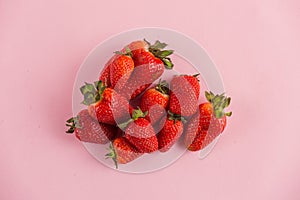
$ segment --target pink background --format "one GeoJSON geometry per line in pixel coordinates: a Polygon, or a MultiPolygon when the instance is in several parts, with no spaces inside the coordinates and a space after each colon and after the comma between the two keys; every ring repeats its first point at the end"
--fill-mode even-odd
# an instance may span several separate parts
{"type": "Polygon", "coordinates": [[[300,199],[300,155],[299,107],[300,45],[300,4],[298,0],[257,0],[241,1],[237,0],[185,1],[151,1],[111,1],[87,0],[83,1],[59,0],[0,0],[0,83],[1,87],[0,144],[0,199],[7,200],[29,199],[36,200],[70,199],[74,200],[89,199],[152,199],[157,198],[182,199],[253,200],[251,199],[294,200],[300,199]],[[223,77],[227,93],[233,98],[231,109],[234,114],[230,120],[229,126],[211,154],[205,160],[198,160],[195,154],[187,153],[174,164],[169,167],[154,173],[139,175],[119,173],[100,164],[87,153],[83,146],[74,137],[64,134],[64,121],[72,114],[71,105],[72,88],[76,73],[83,59],[94,46],[108,37],[121,31],[144,26],[158,26],[174,29],[189,35],[204,46],[217,65],[223,77]]]}

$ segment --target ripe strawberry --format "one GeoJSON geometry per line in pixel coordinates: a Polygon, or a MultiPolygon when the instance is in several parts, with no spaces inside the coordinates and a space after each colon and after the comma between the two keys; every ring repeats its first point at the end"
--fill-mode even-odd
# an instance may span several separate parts
{"type": "Polygon", "coordinates": [[[134,60],[135,68],[133,72],[127,82],[123,88],[118,88],[118,91],[122,91],[122,95],[128,99],[132,99],[140,94],[162,75],[164,71],[164,66],[168,69],[172,69],[173,65],[170,59],[168,56],[172,54],[174,50],[161,50],[167,46],[165,43],[161,43],[158,41],[153,45],[149,45],[149,49],[145,50],[136,51],[135,53],[134,60]]]}
{"type": "Polygon", "coordinates": [[[158,138],[159,147],[159,151],[164,152],[168,151],[175,143],[180,137],[182,135],[183,131],[183,125],[182,121],[185,121],[184,118],[180,117],[180,116],[169,112],[169,114],[170,114],[168,118],[165,122],[162,129],[158,134],[157,138],[158,138]]]}
{"type": "Polygon", "coordinates": [[[101,144],[105,144],[114,138],[115,135],[117,131],[117,127],[106,124],[100,123],[99,122],[95,120],[89,115],[88,110],[84,110],[80,111],[78,115],[76,117],[68,119],[66,124],[69,128],[70,129],[65,132],[70,133],[71,133],[75,132],[75,136],[81,141],[86,142],[101,144]]]}
{"type": "Polygon", "coordinates": [[[134,41],[129,44],[125,47],[123,48],[121,52],[126,52],[127,47],[129,48],[132,53],[132,57],[133,59],[137,58],[140,53],[144,51],[148,51],[149,45],[146,41],[142,40],[137,40],[139,41],[134,41]]]}
{"type": "Polygon", "coordinates": [[[124,97],[119,94],[114,90],[103,85],[102,81],[98,81],[93,84],[85,83],[85,85],[80,88],[81,91],[84,96],[83,104],[88,105],[88,109],[89,113],[92,117],[100,122],[114,125],[118,122],[119,123],[124,121],[130,118],[130,106],[128,102],[124,97]]]}
{"type": "Polygon", "coordinates": [[[224,94],[219,95],[215,95],[211,92],[205,92],[205,95],[208,101],[208,102],[200,104],[198,112],[192,117],[187,126],[185,138],[185,144],[190,151],[197,151],[204,148],[214,140],[218,136],[223,132],[226,126],[227,116],[231,116],[232,112],[226,113],[225,114],[224,109],[230,105],[231,98],[224,96],[224,94]]]}
{"type": "Polygon", "coordinates": [[[158,142],[154,128],[152,126],[149,121],[144,118],[145,117],[147,113],[144,113],[139,109],[133,111],[132,117],[129,121],[119,125],[120,129],[125,129],[125,136],[131,144],[137,148],[139,152],[144,153],[150,153],[155,151],[158,150],[158,142]]]}
{"type": "Polygon", "coordinates": [[[110,58],[110,59],[105,65],[101,73],[100,72],[99,81],[103,81],[101,82],[104,83],[105,86],[110,87],[111,87],[110,74],[110,70],[112,62],[115,60],[118,55],[116,53],[114,56],[110,58]]]}
{"type": "Polygon", "coordinates": [[[127,46],[126,51],[126,53],[119,52],[115,52],[117,55],[110,65],[110,80],[112,87],[113,88],[117,87],[118,88],[122,88],[127,81],[134,69],[134,63],[132,57],[131,59],[132,54],[130,51],[130,50],[127,46]]]}
{"type": "Polygon", "coordinates": [[[166,81],[162,81],[153,88],[150,89],[145,92],[142,97],[140,107],[143,112],[148,112],[148,114],[145,118],[150,121],[152,125],[156,123],[158,121],[165,115],[166,115],[166,109],[169,103],[169,91],[168,84],[166,81]]]}
{"type": "Polygon", "coordinates": [[[108,157],[106,158],[112,158],[115,164],[116,168],[118,168],[118,164],[125,164],[130,162],[134,160],[142,155],[142,153],[138,152],[138,151],[135,147],[131,145],[127,139],[123,137],[119,137],[114,140],[113,143],[110,144],[109,148],[110,152],[104,156],[108,157]]]}
{"type": "Polygon", "coordinates": [[[170,94],[170,108],[169,108],[172,113],[180,115],[185,116],[185,117],[193,115],[196,111],[200,92],[200,86],[199,82],[197,78],[198,74],[194,75],[195,76],[187,75],[175,76],[172,80],[170,86],[171,91],[170,94]]]}

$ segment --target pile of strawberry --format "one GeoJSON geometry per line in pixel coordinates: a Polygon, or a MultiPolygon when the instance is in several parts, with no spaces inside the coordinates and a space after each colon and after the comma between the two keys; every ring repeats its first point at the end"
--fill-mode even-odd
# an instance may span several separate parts
{"type": "Polygon", "coordinates": [[[211,92],[205,92],[206,100],[199,105],[200,91],[199,74],[193,75],[175,75],[170,82],[159,80],[158,84],[150,86],[161,77],[165,69],[172,70],[173,64],[169,57],[174,50],[164,50],[167,45],[158,41],[152,45],[145,40],[143,41],[134,41],[115,53],[111,59],[106,63],[100,75],[99,80],[92,84],[87,83],[79,89],[85,98],[82,103],[88,107],[79,112],[77,116],[67,120],[68,133],[74,133],[80,141],[101,144],[110,143],[109,151],[105,156],[114,160],[116,166],[130,162],[144,154],[157,151],[164,152],[168,151],[178,140],[182,135],[187,149],[191,151],[197,151],[202,149],[212,142],[216,137],[222,133],[226,125],[226,117],[231,115],[231,111],[227,113],[223,110],[230,105],[230,98],[222,94],[217,96],[211,92]]]}

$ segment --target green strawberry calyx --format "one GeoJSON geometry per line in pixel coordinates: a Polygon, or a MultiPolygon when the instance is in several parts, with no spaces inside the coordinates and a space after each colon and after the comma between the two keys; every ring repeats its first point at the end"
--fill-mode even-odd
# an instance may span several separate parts
{"type": "Polygon", "coordinates": [[[163,62],[166,69],[172,69],[174,65],[171,60],[168,56],[171,56],[169,55],[173,54],[174,50],[162,50],[168,45],[165,43],[161,43],[158,39],[152,46],[145,38],[144,40],[148,45],[149,46],[148,49],[155,57],[159,58],[163,62]]]}
{"type": "Polygon", "coordinates": [[[169,89],[169,85],[167,81],[163,80],[162,82],[160,78],[159,82],[155,87],[156,90],[163,94],[164,94],[168,95],[170,91],[169,89]]]}
{"type": "Polygon", "coordinates": [[[142,118],[146,117],[148,113],[147,111],[145,112],[143,112],[138,106],[136,110],[135,108],[132,113],[132,118],[125,122],[120,124],[118,124],[118,127],[123,130],[132,122],[138,119],[138,118],[142,118]]]}
{"type": "Polygon", "coordinates": [[[185,118],[178,114],[173,113],[170,111],[168,111],[168,117],[169,115],[168,119],[170,120],[174,120],[174,124],[176,124],[176,121],[183,121],[181,122],[186,123],[187,122],[185,118]]]}
{"type": "Polygon", "coordinates": [[[231,99],[230,97],[226,97],[224,93],[215,95],[215,94],[211,92],[205,91],[205,95],[207,100],[212,104],[215,117],[218,118],[218,119],[224,117],[222,116],[226,116],[230,117],[232,114],[232,112],[229,112],[225,113],[224,109],[228,107],[230,105],[231,99]]]}
{"type": "Polygon", "coordinates": [[[85,81],[85,85],[83,85],[80,89],[80,90],[84,97],[84,100],[81,102],[85,105],[89,105],[97,102],[101,100],[102,98],[102,94],[106,88],[102,81],[97,81],[93,83],[95,84],[87,83],[85,81]]]}
{"type": "Polygon", "coordinates": [[[113,161],[115,165],[116,169],[118,169],[117,155],[114,147],[112,143],[111,141],[108,149],[109,151],[110,152],[105,155],[106,159],[107,159],[111,158],[113,161]]]}
{"type": "Polygon", "coordinates": [[[119,55],[123,55],[132,57],[133,56],[131,51],[129,47],[127,45],[125,48],[125,52],[122,51],[124,50],[120,51],[115,51],[114,53],[119,55]]]}
{"type": "Polygon", "coordinates": [[[73,117],[69,119],[66,121],[66,126],[70,128],[65,132],[68,133],[72,133],[74,132],[76,128],[82,128],[79,123],[79,117],[73,117]]]}

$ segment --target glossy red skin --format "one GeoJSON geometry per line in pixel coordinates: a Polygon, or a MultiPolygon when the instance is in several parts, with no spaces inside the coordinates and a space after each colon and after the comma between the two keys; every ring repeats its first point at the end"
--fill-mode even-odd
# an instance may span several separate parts
{"type": "Polygon", "coordinates": [[[117,55],[110,65],[110,80],[112,88],[116,88],[115,87],[119,88],[123,88],[125,83],[126,83],[134,69],[134,64],[133,60],[130,56],[124,55],[117,55]]]}
{"type": "Polygon", "coordinates": [[[128,99],[132,99],[136,97],[140,94],[162,75],[164,71],[164,64],[160,59],[155,57],[151,52],[144,51],[140,53],[136,59],[134,59],[135,68],[133,72],[127,82],[123,88],[119,88],[118,91],[124,96],[128,99]]]}
{"type": "Polygon", "coordinates": [[[174,120],[167,119],[162,129],[158,134],[157,138],[158,138],[159,147],[159,151],[164,152],[168,151],[175,143],[180,137],[182,135],[183,131],[183,125],[182,121],[176,120],[174,124],[174,120]]]}
{"type": "Polygon", "coordinates": [[[126,53],[126,48],[127,46],[130,50],[132,54],[132,58],[135,59],[142,53],[140,52],[148,51],[148,45],[145,41],[141,40],[137,40],[139,41],[134,41],[124,47],[122,50],[123,53],[126,53]]]}
{"type": "Polygon", "coordinates": [[[99,79],[100,80],[108,87],[111,87],[110,74],[110,68],[112,63],[117,56],[118,55],[114,55],[114,56],[110,58],[110,59],[105,65],[103,69],[100,74],[99,79]]]}
{"type": "Polygon", "coordinates": [[[197,109],[198,101],[200,93],[200,85],[197,78],[192,76],[187,75],[183,75],[181,76],[177,76],[173,78],[170,84],[170,90],[171,88],[170,97],[170,108],[169,108],[172,113],[181,115],[186,117],[191,116],[195,113],[196,113],[197,109]]]}
{"type": "Polygon", "coordinates": [[[150,123],[149,121],[144,118],[139,118],[133,122],[129,124],[125,131],[125,136],[131,144],[137,148],[139,152],[144,153],[150,153],[155,151],[158,150],[158,142],[154,129],[150,123]]]}
{"type": "Polygon", "coordinates": [[[116,159],[117,163],[121,164],[125,164],[130,162],[134,160],[142,155],[142,153],[138,152],[138,151],[135,147],[131,145],[127,139],[123,137],[118,137],[120,138],[116,138],[113,142],[113,146],[116,153],[116,159]]]}
{"type": "Polygon", "coordinates": [[[209,103],[204,103],[199,105],[199,112],[196,113],[191,119],[188,123],[187,126],[185,136],[185,144],[191,152],[192,151],[196,151],[200,150],[204,148],[209,144],[218,136],[223,132],[226,126],[227,119],[225,115],[221,118],[216,118],[213,113],[213,109],[211,104],[209,103]]]}
{"type": "Polygon", "coordinates": [[[165,94],[164,94],[160,92],[154,88],[151,88],[144,93],[142,97],[140,107],[143,112],[148,112],[148,114],[146,117],[146,119],[150,121],[152,125],[159,121],[162,117],[166,115],[166,110],[169,103],[169,95],[165,94]]]}
{"type": "Polygon", "coordinates": [[[122,96],[112,89],[111,88],[107,88],[103,91],[102,95],[102,99],[95,103],[88,106],[89,113],[93,118],[98,120],[100,122],[113,125],[123,122],[129,119],[130,117],[130,110],[132,110],[127,100],[122,96]]]}
{"type": "Polygon", "coordinates": [[[83,110],[78,114],[80,128],[75,128],[75,136],[81,141],[85,142],[101,144],[105,144],[112,140],[115,136],[117,129],[115,126],[112,126],[107,124],[99,123],[99,122],[95,120],[89,115],[88,110],[83,110]]]}

